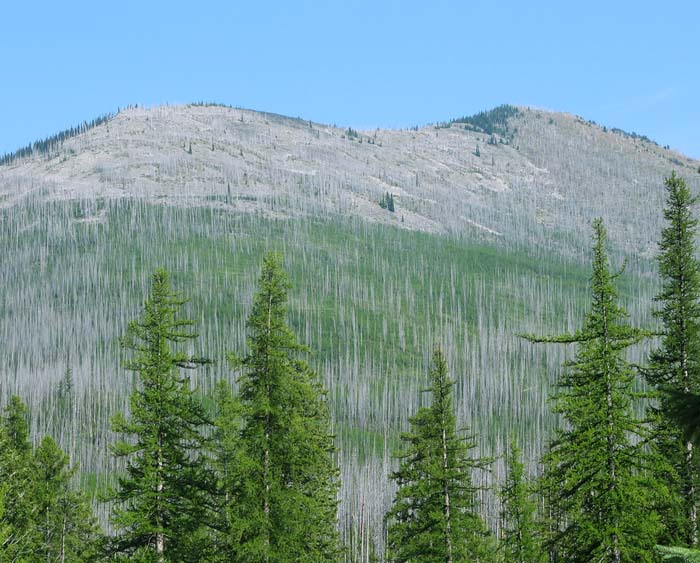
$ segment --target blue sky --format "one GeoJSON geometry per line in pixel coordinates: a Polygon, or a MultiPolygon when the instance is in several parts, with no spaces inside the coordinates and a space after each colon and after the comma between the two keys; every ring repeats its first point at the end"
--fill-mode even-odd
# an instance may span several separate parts
{"type": "Polygon", "coordinates": [[[602,124],[640,133],[700,159],[700,1],[657,2],[617,0],[576,2],[558,1],[334,1],[196,1],[42,1],[6,3],[0,18],[0,154],[82,121],[126,105],[212,101],[354,127],[407,127],[469,114],[507,102],[575,113],[602,124]]]}

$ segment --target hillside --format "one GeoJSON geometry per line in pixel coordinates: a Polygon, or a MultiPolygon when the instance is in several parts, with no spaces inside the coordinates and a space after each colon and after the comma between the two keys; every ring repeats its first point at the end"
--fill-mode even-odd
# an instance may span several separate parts
{"type": "Polygon", "coordinates": [[[130,198],[182,206],[204,206],[234,212],[256,212],[268,217],[346,216],[439,234],[457,234],[516,244],[552,246],[556,240],[580,241],[592,217],[602,215],[610,225],[612,239],[629,251],[653,254],[649,225],[658,225],[656,213],[662,177],[674,168],[697,184],[698,163],[641,138],[602,128],[572,115],[521,108],[490,133],[466,122],[404,130],[355,131],[269,114],[216,106],[191,106],[126,109],[103,123],[34,157],[21,159],[0,168],[0,194],[6,207],[38,191],[42,200],[71,199],[103,200],[130,198]],[[398,209],[394,214],[385,213],[377,204],[386,191],[394,195],[398,209]]]}
{"type": "MultiPolygon", "coordinates": [[[[503,119],[497,114],[408,130],[357,131],[274,115],[217,106],[130,108],[73,136],[0,165],[0,343],[0,403],[16,392],[33,406],[36,432],[52,431],[96,485],[115,468],[105,448],[113,438],[107,430],[108,416],[123,408],[131,379],[120,367],[118,338],[143,302],[149,273],[161,264],[172,271],[175,286],[193,299],[188,309],[199,324],[201,350],[217,362],[197,378],[206,393],[220,377],[236,381],[225,361],[226,352],[245,347],[245,323],[262,254],[268,247],[282,250],[293,281],[291,320],[298,334],[315,352],[312,361],[329,388],[343,477],[341,516],[345,533],[377,526],[393,493],[386,479],[397,434],[420,401],[432,345],[442,343],[457,381],[459,423],[472,426],[483,452],[497,456],[513,431],[519,436],[533,468],[545,433],[552,423],[546,400],[566,351],[527,345],[516,334],[569,328],[580,318],[586,289],[591,218],[601,215],[608,225],[617,260],[627,256],[630,270],[621,283],[634,322],[650,323],[649,308],[655,285],[653,261],[660,223],[664,176],[676,169],[697,193],[700,184],[699,163],[639,137],[605,129],[569,114],[519,108],[503,119]],[[395,199],[394,213],[378,205],[387,192],[395,199]]],[[[501,479],[500,461],[492,473],[479,477],[489,484],[501,479]]]]}

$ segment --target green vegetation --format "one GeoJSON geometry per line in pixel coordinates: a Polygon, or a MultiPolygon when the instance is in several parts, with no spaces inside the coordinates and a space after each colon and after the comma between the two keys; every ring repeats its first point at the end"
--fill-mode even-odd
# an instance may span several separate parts
{"type": "Polygon", "coordinates": [[[511,139],[514,132],[509,124],[509,120],[520,115],[520,111],[517,107],[505,104],[497,107],[491,110],[480,112],[471,116],[465,116],[451,120],[442,126],[448,127],[454,125],[462,125],[471,131],[482,132],[490,136],[498,135],[506,139],[511,139]]]}
{"type": "Polygon", "coordinates": [[[239,392],[243,425],[239,433],[238,446],[241,453],[233,470],[237,475],[232,488],[226,490],[230,542],[234,560],[272,562],[276,563],[305,561],[312,563],[337,559],[339,546],[336,524],[338,481],[334,460],[335,446],[330,430],[329,414],[317,376],[299,356],[304,350],[286,323],[288,281],[277,255],[268,253],[264,258],[258,289],[248,321],[248,355],[233,362],[243,369],[239,392]]]}
{"type": "Polygon", "coordinates": [[[657,418],[654,443],[659,452],[673,467],[673,471],[663,471],[656,475],[656,479],[667,484],[672,494],[672,501],[668,507],[665,520],[667,527],[665,542],[693,546],[698,544],[698,507],[697,490],[700,483],[700,466],[697,462],[697,454],[691,441],[685,440],[671,416],[672,407],[667,397],[671,393],[689,394],[700,392],[700,265],[696,256],[696,245],[698,222],[693,216],[692,208],[697,203],[682,179],[673,174],[666,180],[667,200],[664,215],[666,223],[661,235],[660,250],[658,259],[663,288],[654,300],[659,304],[655,314],[663,322],[663,332],[659,348],[651,353],[647,380],[661,390],[661,404],[651,413],[657,418]]]}
{"type": "Polygon", "coordinates": [[[465,438],[458,433],[453,407],[452,390],[454,383],[448,376],[445,357],[439,349],[433,354],[433,365],[430,371],[431,385],[431,405],[420,409],[409,421],[412,430],[401,435],[406,450],[400,454],[400,468],[391,475],[399,487],[391,509],[387,515],[389,521],[388,538],[389,560],[399,563],[418,561],[443,561],[447,563],[462,561],[484,562],[493,560],[493,547],[489,542],[488,528],[479,514],[477,503],[477,491],[472,482],[472,470],[484,468],[489,461],[474,457],[472,451],[477,447],[472,438],[465,438]]]}
{"type": "MultiPolygon", "coordinates": [[[[630,132],[617,128],[611,128],[610,131],[616,134],[629,138],[636,140],[640,140],[654,145],[659,146],[657,142],[654,141],[645,135],[639,134],[635,132],[630,132]]],[[[667,146],[663,148],[670,148],[667,146]]]]}
{"type": "Polygon", "coordinates": [[[108,497],[115,505],[112,521],[117,533],[110,539],[109,552],[124,553],[139,560],[176,562],[199,561],[207,542],[201,530],[206,518],[208,485],[213,479],[202,454],[204,439],[200,429],[209,422],[202,406],[191,390],[189,378],[179,375],[180,368],[191,369],[206,361],[174,348],[198,336],[191,329],[193,322],[180,317],[180,309],[185,301],[171,290],[168,272],[161,269],[153,275],[150,293],[141,318],[129,324],[122,346],[133,354],[124,363],[125,368],[139,374],[131,395],[129,416],[116,415],[113,420],[113,431],[124,436],[112,449],[115,456],[127,459],[127,474],[119,476],[117,485],[108,497]]]}
{"type": "Polygon", "coordinates": [[[624,276],[610,271],[602,221],[595,222],[592,277],[577,259],[511,245],[498,246],[353,221],[276,220],[184,204],[170,207],[143,201],[42,202],[31,197],[1,214],[0,337],[4,347],[0,369],[8,375],[0,398],[6,406],[0,427],[0,559],[94,561],[106,555],[121,561],[368,561],[386,556],[395,561],[541,561],[544,552],[568,561],[653,561],[657,544],[692,544],[691,512],[673,510],[689,491],[674,477],[658,479],[674,462],[661,444],[661,421],[684,453],[688,417],[676,401],[697,401],[693,384],[686,390],[676,361],[665,368],[660,360],[683,356],[674,298],[683,294],[686,328],[694,326],[692,287],[676,288],[682,262],[685,283],[694,280],[695,225],[687,211],[693,200],[672,176],[660,261],[662,293],[641,260],[624,276]],[[649,359],[648,330],[652,296],[658,294],[664,330],[646,374],[661,394],[650,394],[633,368],[649,359]],[[93,506],[107,533],[103,539],[82,488],[93,497],[111,488],[110,502],[93,506]],[[516,334],[548,331],[564,323],[567,335],[523,341],[516,334]],[[575,357],[557,347],[538,347],[540,341],[577,344],[575,357]],[[118,371],[118,335],[122,341],[128,378],[118,371]],[[443,348],[427,366],[424,349],[437,341],[443,348]],[[501,457],[511,437],[524,448],[501,457]],[[673,237],[675,215],[683,220],[683,237],[673,237]],[[190,302],[171,290],[169,270],[176,287],[186,289],[190,302]],[[545,408],[551,387],[556,389],[553,414],[545,408]],[[270,249],[285,254],[287,273],[270,249]],[[447,376],[447,357],[455,380],[447,376]]]}
{"type": "Polygon", "coordinates": [[[696,550],[678,547],[673,547],[657,546],[657,551],[661,556],[663,561],[670,563],[695,563],[700,561],[700,550],[696,550]]]}
{"type": "MultiPolygon", "coordinates": [[[[182,310],[197,322],[202,355],[215,361],[189,376],[210,402],[220,379],[237,389],[236,377],[225,362],[229,350],[246,350],[246,324],[258,278],[260,257],[270,248],[283,252],[291,280],[288,325],[313,352],[308,360],[324,381],[340,456],[341,484],[339,515],[343,542],[352,534],[383,552],[382,519],[395,491],[386,478],[394,468],[390,456],[409,417],[422,405],[420,390],[427,384],[424,346],[440,337],[456,379],[455,406],[460,425],[470,425],[481,450],[497,457],[513,433],[531,464],[541,453],[543,435],[557,423],[546,407],[548,390],[566,356],[563,351],[539,349],[519,340],[516,333],[554,328],[559,319],[577,320],[585,304],[587,270],[575,260],[534,248],[497,246],[354,221],[277,220],[185,205],[176,207],[140,201],[119,200],[40,203],[29,197],[23,204],[0,211],[0,287],[0,339],[6,352],[0,358],[0,371],[9,375],[1,401],[14,392],[28,402],[36,435],[51,434],[81,469],[80,479],[91,497],[113,483],[112,476],[125,466],[106,452],[111,439],[109,420],[116,412],[128,412],[132,381],[118,371],[119,341],[129,321],[139,315],[156,264],[170,271],[174,287],[185,288],[191,300],[182,310]],[[69,367],[72,383],[59,391],[69,367]],[[67,417],[57,417],[60,403],[67,417]]],[[[621,292],[635,319],[644,320],[656,285],[648,276],[635,275],[643,265],[620,281],[621,292]]],[[[478,493],[486,514],[497,514],[497,502],[492,492],[478,493]]],[[[97,515],[105,527],[109,519],[107,505],[97,505],[97,515]]],[[[495,476],[503,465],[499,458],[494,465],[495,476]]]]}
{"type": "Polygon", "coordinates": [[[394,197],[392,193],[386,192],[380,200],[379,204],[382,209],[385,209],[391,212],[395,212],[395,208],[394,197]]]}
{"type": "Polygon", "coordinates": [[[13,164],[16,160],[32,156],[38,154],[43,156],[50,155],[58,150],[64,141],[84,133],[92,129],[109,121],[120,112],[104,114],[81,124],[59,132],[44,139],[38,140],[11,153],[0,155],[0,166],[13,164]]]}
{"type": "Polygon", "coordinates": [[[567,561],[653,561],[653,547],[659,538],[661,522],[653,507],[662,491],[647,474],[647,470],[660,462],[631,438],[645,440],[646,428],[634,415],[633,371],[622,355],[625,350],[646,336],[644,332],[627,324],[625,311],[619,305],[614,280],[619,275],[610,272],[606,250],[606,233],[601,220],[594,222],[594,249],[590,307],[582,327],[573,333],[544,338],[528,337],[535,342],[578,343],[577,353],[559,384],[553,409],[564,417],[566,424],[558,430],[545,457],[541,489],[551,511],[548,538],[549,554],[567,561]]]}
{"type": "Polygon", "coordinates": [[[521,459],[521,451],[513,440],[507,453],[507,470],[505,482],[500,492],[500,496],[502,503],[501,516],[502,528],[502,539],[501,544],[504,561],[508,563],[542,563],[546,558],[536,520],[536,506],[533,496],[532,486],[527,482],[525,474],[525,467],[521,459]]]}
{"type": "Polygon", "coordinates": [[[29,410],[18,397],[13,395],[0,418],[0,539],[0,562],[67,561],[82,563],[97,561],[100,554],[100,535],[87,500],[84,495],[72,488],[71,481],[76,469],[70,466],[68,458],[51,437],[45,436],[36,448],[29,441],[29,410]]]}

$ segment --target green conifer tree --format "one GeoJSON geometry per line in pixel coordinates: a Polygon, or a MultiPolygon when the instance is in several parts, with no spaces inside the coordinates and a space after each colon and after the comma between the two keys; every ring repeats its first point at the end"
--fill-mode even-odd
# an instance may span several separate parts
{"type": "Polygon", "coordinates": [[[674,392],[686,394],[700,391],[700,264],[696,256],[696,242],[698,222],[693,216],[692,207],[697,204],[697,198],[692,196],[683,179],[673,173],[665,182],[667,196],[664,216],[666,223],[659,246],[658,264],[663,286],[656,299],[660,306],[654,313],[663,322],[663,334],[659,348],[651,354],[647,380],[662,392],[655,431],[655,444],[661,454],[669,460],[675,471],[659,471],[656,478],[666,482],[681,502],[670,504],[664,512],[666,527],[664,543],[691,545],[698,545],[698,487],[700,480],[700,464],[692,442],[682,438],[682,432],[671,418],[668,392],[674,392]]]}
{"type": "Polygon", "coordinates": [[[410,419],[411,431],[400,436],[407,449],[400,457],[400,467],[391,477],[399,485],[393,504],[387,515],[389,560],[398,563],[444,562],[453,563],[465,561],[480,562],[491,560],[493,552],[487,527],[477,512],[477,490],[472,482],[472,469],[485,467],[488,460],[471,458],[468,452],[476,446],[471,438],[465,438],[458,433],[452,402],[452,388],[454,384],[448,376],[445,357],[439,349],[433,354],[433,366],[430,371],[432,404],[421,409],[410,419]]]}
{"type": "Polygon", "coordinates": [[[19,396],[12,396],[8,404],[5,408],[5,413],[2,421],[9,443],[9,447],[13,449],[19,454],[23,456],[28,456],[31,452],[32,446],[29,440],[29,409],[19,396]]]}
{"type": "Polygon", "coordinates": [[[548,338],[528,337],[537,342],[578,343],[577,353],[559,384],[554,410],[567,422],[557,433],[544,459],[545,467],[542,488],[556,518],[549,540],[551,557],[559,561],[607,563],[650,562],[654,560],[653,548],[661,530],[660,517],[654,510],[660,491],[644,469],[652,463],[644,447],[647,431],[633,413],[633,371],[622,355],[625,350],[645,337],[645,333],[625,323],[626,314],[618,303],[614,281],[617,276],[609,271],[606,249],[606,232],[601,219],[594,221],[593,271],[591,279],[591,305],[582,328],[574,333],[548,338]],[[635,434],[643,439],[638,444],[631,440],[635,434]]]}
{"type": "Polygon", "coordinates": [[[202,429],[209,421],[200,402],[191,389],[189,378],[181,373],[180,368],[191,369],[207,361],[177,350],[178,345],[197,338],[192,329],[193,322],[180,317],[180,310],[186,301],[172,290],[167,271],[160,269],[152,277],[151,290],[141,318],[130,323],[121,346],[132,353],[124,363],[125,368],[137,373],[138,377],[130,398],[130,416],[117,415],[113,420],[113,431],[126,435],[126,439],[118,442],[112,448],[114,455],[127,461],[126,474],[119,477],[117,486],[108,497],[115,503],[111,518],[118,533],[110,540],[109,551],[125,553],[139,560],[159,562],[198,562],[202,560],[206,545],[202,528],[207,520],[208,497],[213,481],[201,451],[204,445],[202,429]]]}
{"type": "Polygon", "coordinates": [[[217,480],[217,488],[211,525],[213,532],[212,539],[215,561],[228,562],[237,560],[240,538],[238,520],[240,515],[237,509],[242,483],[241,479],[245,473],[245,458],[241,445],[242,415],[242,405],[231,389],[228,383],[222,380],[217,387],[215,396],[216,404],[216,416],[214,420],[214,431],[211,443],[212,457],[217,480]]]}
{"type": "Polygon", "coordinates": [[[98,560],[99,532],[91,512],[91,508],[83,495],[71,487],[71,482],[76,470],[70,467],[68,457],[55,442],[52,438],[47,436],[42,441],[34,453],[31,465],[33,481],[32,502],[34,506],[34,529],[37,535],[33,555],[37,561],[51,561],[80,563],[98,560]]]}
{"type": "Polygon", "coordinates": [[[33,450],[29,437],[29,412],[25,404],[17,397],[12,397],[4,412],[0,426],[0,481],[2,488],[2,515],[0,519],[0,561],[24,562],[28,563],[48,561],[69,561],[75,563],[85,563],[97,560],[99,543],[101,538],[89,505],[85,497],[70,485],[74,472],[69,466],[69,459],[50,437],[45,437],[37,449],[33,450]]]}
{"type": "Polygon", "coordinates": [[[286,323],[288,280],[278,255],[271,253],[264,257],[258,290],[248,322],[248,354],[237,362],[244,372],[239,382],[244,425],[240,439],[245,458],[241,463],[240,488],[235,492],[237,515],[230,520],[238,525],[232,532],[238,540],[238,560],[258,563],[325,562],[334,560],[339,554],[337,524],[338,471],[334,459],[334,437],[330,434],[329,413],[323,390],[317,376],[298,355],[307,350],[300,345],[286,323]]]}
{"type": "Polygon", "coordinates": [[[5,515],[4,500],[7,489],[7,485],[2,485],[0,488],[0,563],[9,563],[13,560],[9,552],[9,548],[13,530],[8,520],[5,515]]]}
{"type": "Polygon", "coordinates": [[[37,540],[34,517],[35,510],[32,474],[30,465],[32,452],[32,446],[29,440],[29,412],[27,407],[19,397],[12,395],[0,418],[0,484],[6,489],[3,501],[3,519],[9,536],[5,539],[4,554],[10,561],[24,561],[31,557],[37,540]]]}
{"type": "Polygon", "coordinates": [[[520,458],[521,454],[519,449],[513,439],[506,460],[507,469],[506,480],[501,490],[500,494],[502,505],[501,514],[503,538],[501,544],[503,552],[503,559],[505,563],[541,563],[544,559],[544,555],[539,542],[539,536],[535,519],[536,507],[531,497],[532,491],[526,480],[524,472],[524,465],[520,458]]]}

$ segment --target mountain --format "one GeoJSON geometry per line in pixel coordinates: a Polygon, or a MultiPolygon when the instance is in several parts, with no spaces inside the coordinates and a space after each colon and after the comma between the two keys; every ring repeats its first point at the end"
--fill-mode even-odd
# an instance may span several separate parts
{"type": "Polygon", "coordinates": [[[425,232],[463,235],[549,245],[552,237],[570,237],[578,241],[593,216],[602,215],[611,226],[613,240],[625,248],[649,255],[655,246],[645,225],[656,225],[661,180],[672,168],[695,181],[700,175],[697,162],[663,148],[641,136],[603,128],[573,115],[506,106],[449,123],[408,130],[354,131],[271,114],[210,105],[126,109],[78,135],[1,168],[0,193],[6,207],[41,188],[43,199],[136,199],[182,206],[204,206],[234,212],[256,212],[268,217],[348,216],[425,232]],[[377,205],[385,191],[393,195],[400,210],[390,216],[377,205]],[[648,205],[629,205],[643,198],[648,205]]]}
{"type": "MultiPolygon", "coordinates": [[[[456,380],[459,422],[476,432],[482,453],[498,456],[511,433],[517,434],[533,467],[552,422],[546,397],[568,352],[525,343],[517,334],[570,329],[584,313],[591,219],[602,215],[609,230],[616,264],[626,257],[629,269],[620,282],[634,322],[651,326],[649,311],[657,283],[653,261],[660,227],[664,177],[676,170],[697,194],[700,183],[699,162],[659,146],[643,136],[605,128],[573,115],[509,106],[440,124],[403,130],[361,131],[218,105],[196,105],[125,109],[0,158],[0,343],[0,403],[16,392],[32,405],[35,433],[51,432],[80,464],[87,485],[97,489],[116,467],[105,450],[113,438],[107,429],[109,415],[124,408],[132,377],[120,368],[118,337],[137,314],[146,292],[148,275],[159,265],[171,269],[175,286],[192,298],[188,312],[199,322],[201,351],[217,362],[196,378],[205,394],[219,378],[236,381],[225,361],[226,352],[245,348],[245,327],[262,253],[271,247],[282,251],[293,282],[290,319],[300,337],[315,351],[311,359],[329,390],[343,478],[341,520],[347,538],[381,529],[381,517],[394,493],[386,478],[399,432],[422,399],[431,347],[442,344],[456,380]]],[[[500,461],[491,473],[477,477],[487,485],[503,477],[500,461]]]]}

